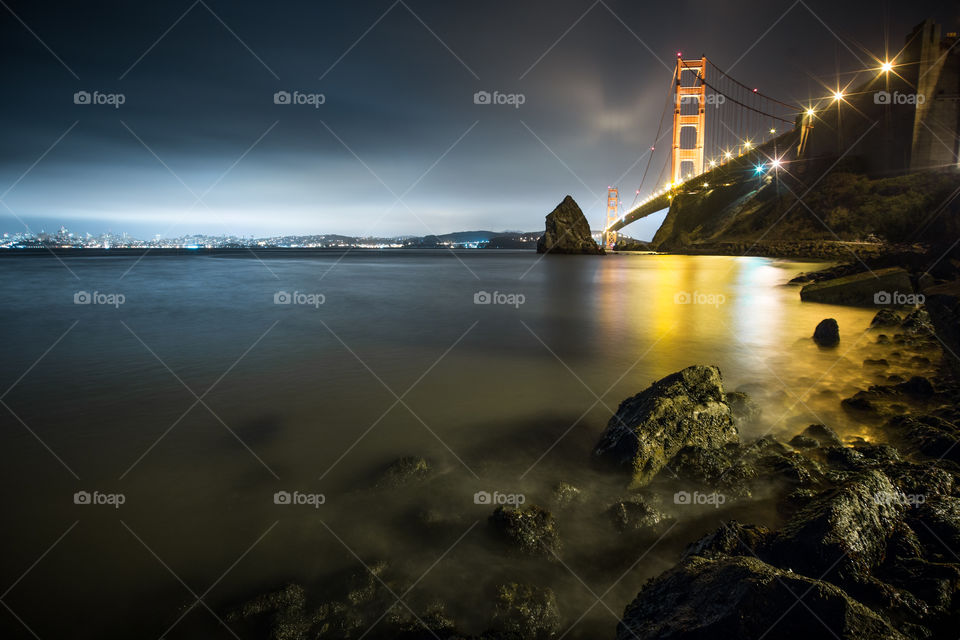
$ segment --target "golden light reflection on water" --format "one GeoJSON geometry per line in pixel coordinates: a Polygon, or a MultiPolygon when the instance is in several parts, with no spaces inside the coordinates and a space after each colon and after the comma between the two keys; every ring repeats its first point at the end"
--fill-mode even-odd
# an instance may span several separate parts
{"type": "MultiPolygon", "coordinates": [[[[826,266],[772,260],[768,258],[658,255],[618,255],[599,263],[594,280],[596,353],[606,354],[606,367],[615,372],[631,365],[640,355],[644,383],[693,364],[715,364],[721,367],[728,390],[747,388],[765,408],[765,428],[787,438],[807,424],[823,421],[853,437],[870,437],[871,430],[851,419],[842,409],[839,400],[871,385],[883,382],[889,373],[901,373],[899,369],[882,372],[863,367],[863,359],[885,357],[890,349],[877,346],[875,333],[868,330],[874,310],[800,302],[798,287],[786,284],[797,272],[826,266]],[[837,319],[841,329],[841,345],[836,349],[820,349],[811,340],[814,327],[828,316],[837,319]]],[[[891,362],[902,360],[894,351],[891,362]]],[[[631,394],[640,390],[634,380],[631,394]]]]}

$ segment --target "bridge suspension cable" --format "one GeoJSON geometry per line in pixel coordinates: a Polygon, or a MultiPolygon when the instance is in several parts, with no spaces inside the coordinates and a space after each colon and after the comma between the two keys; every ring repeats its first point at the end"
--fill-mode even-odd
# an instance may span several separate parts
{"type": "Polygon", "coordinates": [[[634,210],[637,200],[647,187],[651,198],[664,192],[665,173],[672,165],[674,174],[666,178],[672,184],[679,183],[743,154],[770,139],[794,127],[800,107],[765,94],[735,78],[705,57],[687,60],[678,54],[678,64],[671,80],[666,105],[673,99],[675,110],[674,126],[682,129],[674,139],[674,148],[665,161],[656,182],[648,188],[647,183],[655,149],[663,131],[667,108],[663,110],[651,150],[630,210],[634,210]],[[684,70],[692,72],[692,78],[685,78],[684,70]]]}
{"type": "MultiPolygon", "coordinates": [[[[645,168],[641,178],[640,185],[637,189],[632,203],[630,208],[632,209],[636,202],[644,186],[649,169],[651,165],[656,147],[661,137],[661,133],[668,108],[670,105],[674,83],[676,76],[675,71],[669,84],[664,105],[658,125],[657,131],[653,142],[650,146],[650,150],[645,168]]],[[[658,180],[655,184],[659,184],[659,177],[658,180]]]]}

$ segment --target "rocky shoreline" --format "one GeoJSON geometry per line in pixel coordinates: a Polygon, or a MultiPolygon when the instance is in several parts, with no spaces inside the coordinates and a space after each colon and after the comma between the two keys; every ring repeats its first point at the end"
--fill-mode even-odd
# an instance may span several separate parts
{"type": "MultiPolygon", "coordinates": [[[[719,242],[688,244],[683,246],[660,247],[657,251],[665,254],[692,255],[757,256],[776,258],[789,258],[805,260],[830,260],[847,261],[854,259],[869,261],[888,259],[893,256],[900,257],[911,254],[922,255],[925,251],[922,246],[911,244],[893,244],[881,242],[865,242],[816,240],[805,241],[741,242],[719,242]]],[[[632,250],[626,246],[623,250],[632,250]]],[[[651,245],[647,250],[654,250],[651,245]]]]}
{"type": "MultiPolygon", "coordinates": [[[[706,536],[691,538],[673,566],[640,586],[608,633],[618,639],[784,638],[911,639],[955,637],[960,621],[960,420],[956,372],[957,298],[942,294],[929,311],[921,305],[881,308],[867,331],[875,353],[863,363],[883,381],[840,401],[844,411],[876,436],[841,438],[829,425],[813,424],[783,442],[770,434],[745,441],[740,435],[748,425],[767,431],[760,412],[747,394],[726,391],[719,368],[696,364],[666,377],[621,403],[593,451],[592,461],[622,478],[622,492],[585,497],[575,471],[558,483],[549,502],[492,508],[481,528],[504,555],[547,566],[566,565],[565,529],[578,513],[607,521],[622,547],[633,549],[670,534],[678,523],[667,503],[711,506],[749,504],[761,497],[776,507],[778,525],[727,519],[706,536]],[[924,365],[928,371],[943,356],[937,375],[923,377],[901,373],[924,365]]],[[[294,584],[256,597],[226,611],[226,619],[258,636],[287,640],[314,638],[483,638],[489,640],[558,638],[580,612],[563,610],[548,584],[518,581],[501,583],[477,607],[488,629],[479,635],[466,635],[440,592],[428,595],[411,606],[397,600],[412,583],[392,563],[381,560],[358,572],[330,578],[335,597],[294,584]]],[[[429,460],[402,458],[383,472],[375,485],[379,491],[427,487],[435,473],[429,460]]],[[[840,266],[821,274],[806,274],[794,284],[808,284],[851,275],[858,268],[840,266]]],[[[425,531],[447,526],[451,515],[423,512],[417,522],[425,531]]],[[[598,556],[628,565],[632,556],[610,548],[598,556]]],[[[930,279],[920,285],[941,288],[946,283],[930,279]]],[[[830,339],[820,348],[843,349],[830,339]]],[[[616,575],[633,567],[615,566],[616,575]]]]}

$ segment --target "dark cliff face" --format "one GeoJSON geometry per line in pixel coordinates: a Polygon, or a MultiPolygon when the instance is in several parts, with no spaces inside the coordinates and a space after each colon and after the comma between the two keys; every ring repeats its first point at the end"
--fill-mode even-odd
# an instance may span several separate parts
{"type": "Polygon", "coordinates": [[[833,158],[796,159],[792,132],[778,138],[776,150],[769,142],[755,151],[737,158],[675,190],[668,213],[651,244],[660,251],[684,251],[745,242],[750,249],[755,242],[770,246],[811,242],[924,242],[936,245],[946,238],[955,239],[960,230],[960,201],[950,199],[960,180],[954,170],[932,170],[896,176],[872,176],[865,172],[864,158],[851,156],[836,164],[833,158]],[[782,151],[783,165],[779,171],[771,171],[769,160],[777,151],[782,151]]]}
{"type": "Polygon", "coordinates": [[[567,195],[564,199],[545,219],[545,233],[540,238],[537,244],[537,253],[580,254],[592,254],[597,255],[605,253],[592,238],[589,225],[580,208],[571,196],[567,195]]]}

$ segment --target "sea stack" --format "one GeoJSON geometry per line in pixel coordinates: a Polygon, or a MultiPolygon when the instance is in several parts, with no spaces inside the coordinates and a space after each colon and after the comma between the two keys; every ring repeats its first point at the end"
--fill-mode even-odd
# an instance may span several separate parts
{"type": "Polygon", "coordinates": [[[537,253],[582,254],[601,255],[606,252],[594,241],[591,235],[589,224],[580,208],[571,196],[567,195],[563,200],[545,219],[545,232],[537,242],[537,253]]]}

